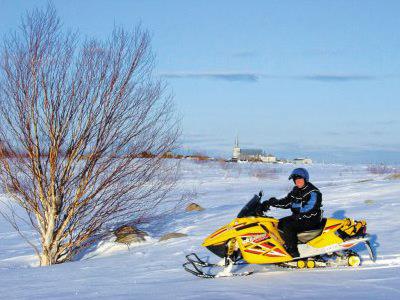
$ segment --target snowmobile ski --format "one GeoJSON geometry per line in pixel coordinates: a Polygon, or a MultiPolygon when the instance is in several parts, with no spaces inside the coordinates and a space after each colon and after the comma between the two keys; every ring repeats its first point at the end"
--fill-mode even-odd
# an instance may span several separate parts
{"type": "Polygon", "coordinates": [[[368,240],[364,242],[369,254],[370,258],[373,262],[376,262],[376,255],[372,248],[369,240],[368,240]]]}
{"type": "Polygon", "coordinates": [[[187,261],[182,265],[185,270],[190,273],[198,277],[203,278],[214,278],[229,277],[246,276],[251,275],[254,271],[248,271],[239,273],[231,272],[232,266],[237,264],[232,262],[232,263],[226,266],[225,265],[209,263],[204,261],[198,257],[198,255],[194,253],[190,254],[186,256],[187,261]],[[203,268],[214,268],[216,267],[224,267],[225,269],[215,274],[210,273],[203,270],[203,268]]]}
{"type": "Polygon", "coordinates": [[[200,259],[196,253],[191,253],[187,255],[186,256],[187,261],[198,266],[205,267],[211,267],[220,266],[222,265],[210,263],[204,261],[200,259]]]}
{"type": "MultiPolygon", "coordinates": [[[[199,258],[199,256],[195,253],[191,253],[185,256],[188,262],[191,262],[199,266],[204,267],[221,267],[226,266],[226,264],[225,260],[220,261],[222,262],[216,263],[209,263],[199,258]]],[[[234,260],[233,265],[248,265],[248,263],[240,261],[235,261],[234,260]]]]}

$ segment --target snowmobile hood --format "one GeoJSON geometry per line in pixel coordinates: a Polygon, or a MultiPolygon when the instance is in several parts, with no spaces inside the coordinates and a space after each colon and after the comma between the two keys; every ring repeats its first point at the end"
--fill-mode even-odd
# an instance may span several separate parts
{"type": "Polygon", "coordinates": [[[225,242],[230,239],[234,238],[238,236],[246,229],[251,228],[255,231],[259,231],[262,232],[262,228],[258,226],[261,223],[273,223],[277,224],[278,220],[273,218],[259,217],[247,217],[245,218],[236,218],[230,223],[221,227],[206,238],[203,243],[202,246],[206,247],[212,245],[217,245],[225,242]]]}

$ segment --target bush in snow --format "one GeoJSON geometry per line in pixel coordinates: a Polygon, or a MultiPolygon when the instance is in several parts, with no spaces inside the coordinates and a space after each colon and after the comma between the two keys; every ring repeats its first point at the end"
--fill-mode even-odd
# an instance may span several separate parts
{"type": "Polygon", "coordinates": [[[116,28],[106,42],[90,39],[81,42],[75,33],[64,31],[53,7],[49,5],[46,11],[35,10],[23,19],[20,31],[5,38],[1,54],[0,93],[1,142],[0,153],[0,171],[3,188],[14,200],[2,214],[22,236],[21,223],[28,223],[38,234],[40,247],[34,242],[28,240],[40,258],[41,265],[60,263],[70,259],[86,245],[94,242],[95,238],[107,225],[145,217],[154,212],[154,208],[165,199],[174,184],[177,170],[175,160],[163,159],[164,155],[174,149],[179,132],[170,97],[165,92],[165,85],[152,76],[154,61],[150,46],[149,34],[138,27],[132,33],[116,28]],[[24,215],[14,208],[16,203],[22,210],[24,215]]]}

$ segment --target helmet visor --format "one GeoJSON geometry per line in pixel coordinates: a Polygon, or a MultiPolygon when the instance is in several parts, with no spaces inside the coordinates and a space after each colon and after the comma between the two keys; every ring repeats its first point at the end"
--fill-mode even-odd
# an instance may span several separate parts
{"type": "Polygon", "coordinates": [[[293,174],[289,176],[289,180],[293,179],[294,182],[296,179],[305,179],[301,176],[296,174],[293,174]]]}

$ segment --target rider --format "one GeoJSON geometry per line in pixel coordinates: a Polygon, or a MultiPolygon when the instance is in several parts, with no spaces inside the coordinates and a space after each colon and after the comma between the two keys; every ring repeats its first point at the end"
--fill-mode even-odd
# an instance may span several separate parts
{"type": "Polygon", "coordinates": [[[289,180],[292,179],[295,185],[291,192],[285,197],[281,199],[271,198],[263,203],[264,208],[271,206],[285,209],[290,208],[292,212],[292,216],[285,217],[279,220],[278,228],[285,242],[285,247],[288,253],[294,258],[300,257],[297,246],[297,233],[319,228],[322,216],[321,204],[322,200],[322,193],[313,184],[309,182],[309,175],[307,170],[303,168],[295,168],[289,176],[289,180]]]}

